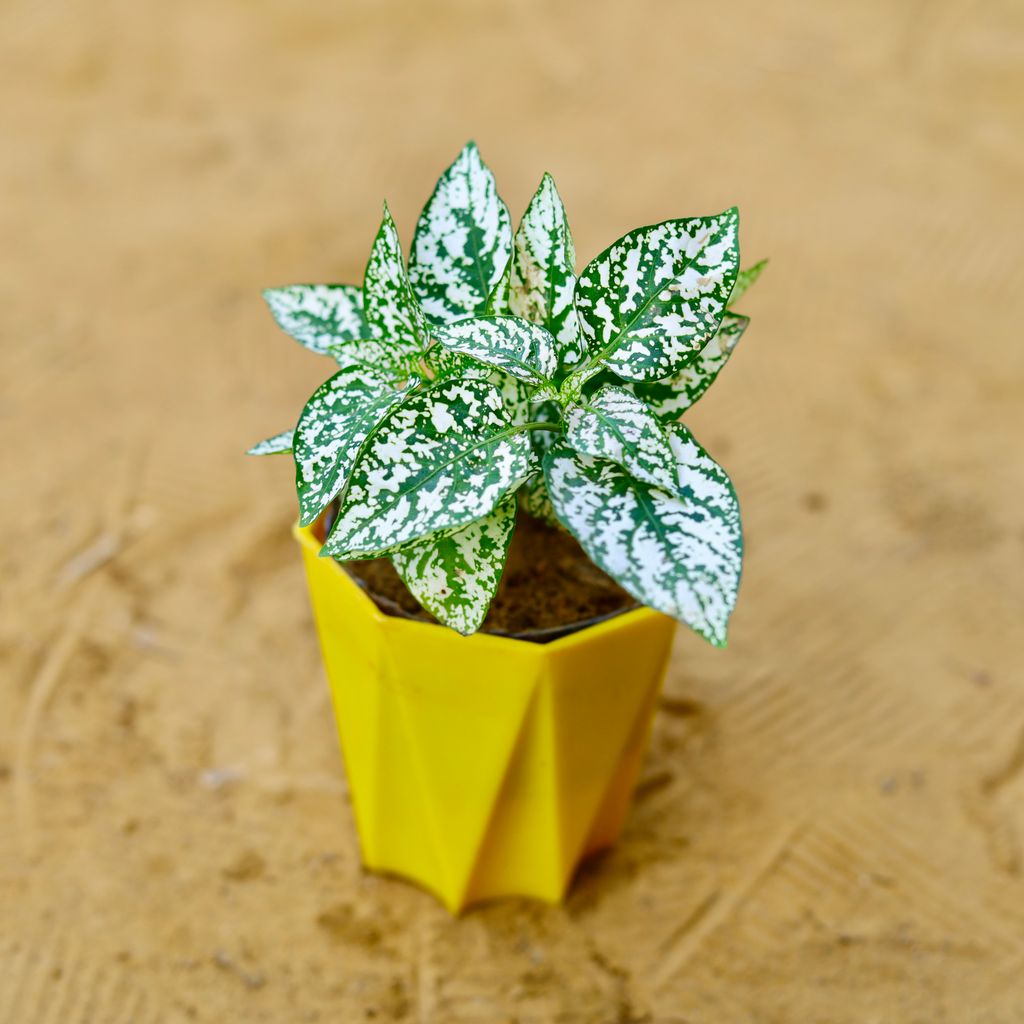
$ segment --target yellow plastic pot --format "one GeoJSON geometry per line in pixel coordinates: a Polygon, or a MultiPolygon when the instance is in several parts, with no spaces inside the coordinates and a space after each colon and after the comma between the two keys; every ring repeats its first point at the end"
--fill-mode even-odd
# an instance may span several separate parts
{"type": "Polygon", "coordinates": [[[631,611],[546,644],[482,634],[463,637],[443,626],[384,614],[333,559],[319,557],[320,542],[311,528],[296,527],[334,703],[364,863],[368,868],[405,877],[434,892],[453,913],[474,902],[513,894],[555,902],[561,900],[581,859],[613,844],[621,830],[639,769],[674,632],[674,620],[645,608],[631,611]]]}

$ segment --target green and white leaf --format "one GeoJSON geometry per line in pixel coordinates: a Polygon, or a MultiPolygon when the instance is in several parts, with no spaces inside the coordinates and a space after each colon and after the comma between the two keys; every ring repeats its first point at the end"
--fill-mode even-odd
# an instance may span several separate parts
{"type": "Polygon", "coordinates": [[[477,361],[497,368],[524,382],[540,387],[551,382],[558,365],[555,339],[544,327],[515,316],[483,316],[460,321],[447,327],[436,327],[433,331],[434,338],[447,349],[460,353],[477,361]]]}
{"type": "Polygon", "coordinates": [[[658,417],[664,420],[676,420],[699,399],[713,382],[730,357],[750,321],[748,317],[738,315],[730,312],[724,316],[721,327],[715,337],[705,345],[696,361],[665,380],[635,383],[630,386],[635,394],[650,406],[658,417]]]}
{"type": "Polygon", "coordinates": [[[529,414],[531,391],[525,383],[500,370],[437,344],[430,347],[422,358],[436,381],[452,379],[480,379],[489,381],[500,389],[506,410],[513,423],[518,425],[530,422],[529,414]]]}
{"type": "Polygon", "coordinates": [[[668,436],[660,422],[647,405],[628,389],[620,386],[608,385],[566,412],[566,438],[575,449],[582,454],[615,462],[623,466],[636,478],[671,492],[675,491],[678,485],[674,455],[668,436]]]}
{"type": "MultiPolygon", "coordinates": [[[[497,387],[501,392],[506,413],[513,424],[520,426],[530,422],[531,396],[543,393],[538,391],[532,391],[530,386],[514,377],[500,370],[493,370],[485,379],[497,387]]],[[[539,468],[539,461],[536,468],[539,468]]]]}
{"type": "Polygon", "coordinates": [[[671,440],[684,485],[673,495],[633,478],[618,464],[575,453],[566,443],[557,443],[545,458],[545,473],[550,494],[560,517],[594,562],[640,601],[688,624],[717,647],[726,645],[727,624],[736,601],[742,566],[742,537],[738,502],[730,481],[723,470],[700,447],[682,425],[671,426],[671,440]]]}
{"type": "Polygon", "coordinates": [[[513,240],[513,254],[509,270],[508,307],[512,313],[545,327],[557,341],[558,373],[562,374],[581,360],[587,348],[580,334],[578,318],[574,302],[576,254],[563,203],[551,175],[545,174],[522,219],[513,240]]]}
{"type": "Polygon", "coordinates": [[[442,623],[465,635],[475,632],[482,625],[501,578],[515,522],[516,500],[514,494],[504,498],[491,513],[461,528],[438,536],[433,535],[400,549],[392,555],[392,562],[416,600],[442,623]]]}
{"type": "Polygon", "coordinates": [[[536,472],[523,484],[518,493],[520,505],[527,514],[551,526],[564,532],[565,528],[557,516],[548,493],[543,472],[536,472]]]}
{"type": "Polygon", "coordinates": [[[389,359],[389,369],[396,374],[415,365],[427,341],[427,331],[424,319],[409,282],[397,229],[385,203],[382,223],[375,240],[366,269],[363,290],[365,317],[373,336],[381,340],[384,355],[389,359]]]}
{"type": "MultiPolygon", "coordinates": [[[[542,468],[540,468],[528,478],[519,491],[520,505],[528,514],[560,530],[565,528],[556,515],[549,496],[542,468]]],[[[529,404],[524,422],[541,422],[559,424],[561,417],[561,411],[557,402],[550,401],[529,404]]],[[[544,456],[560,435],[561,430],[531,430],[529,437],[538,465],[542,467],[544,456]]]]}
{"type": "Polygon", "coordinates": [[[576,285],[575,300],[583,335],[587,340],[591,356],[627,381],[654,380],[668,376],[694,361],[702,348],[716,334],[735,282],[739,263],[738,212],[734,207],[717,216],[668,221],[629,232],[592,261],[582,273],[576,285]]]}
{"type": "Polygon", "coordinates": [[[303,410],[294,433],[294,453],[301,524],[311,524],[343,488],[362,445],[387,410],[407,397],[408,393],[393,390],[387,377],[362,367],[350,367],[340,371],[316,389],[303,410]]]}
{"type": "Polygon", "coordinates": [[[506,263],[505,267],[490,292],[483,313],[488,316],[499,315],[507,315],[511,312],[509,302],[510,279],[513,255],[506,263]]]}
{"type": "Polygon", "coordinates": [[[737,276],[736,282],[729,300],[728,307],[731,308],[757,280],[769,262],[767,258],[761,260],[747,268],[741,270],[737,276]]]}
{"type": "Polygon", "coordinates": [[[438,343],[434,343],[423,353],[423,360],[433,379],[440,380],[464,377],[485,377],[490,373],[490,369],[461,354],[450,350],[438,343]]]}
{"type": "Polygon", "coordinates": [[[475,379],[440,381],[428,389],[414,393],[388,412],[356,461],[333,529],[321,553],[341,558],[361,557],[390,550],[439,530],[465,525],[490,513],[508,492],[518,487],[536,467],[528,438],[509,418],[500,388],[487,381],[475,379]]]}
{"type": "Polygon", "coordinates": [[[292,451],[294,429],[288,429],[258,443],[249,449],[245,454],[258,456],[287,453],[292,451]]]}
{"type": "Polygon", "coordinates": [[[275,320],[284,331],[307,348],[319,354],[329,355],[334,346],[368,336],[369,331],[363,315],[363,302],[361,288],[351,285],[296,285],[264,290],[263,296],[275,320]]]}
{"type": "Polygon", "coordinates": [[[493,175],[481,159],[475,144],[469,143],[441,177],[416,226],[409,266],[409,276],[420,304],[431,322],[442,325],[484,311],[490,295],[507,265],[511,252],[511,230],[508,210],[498,195],[493,175]]]}

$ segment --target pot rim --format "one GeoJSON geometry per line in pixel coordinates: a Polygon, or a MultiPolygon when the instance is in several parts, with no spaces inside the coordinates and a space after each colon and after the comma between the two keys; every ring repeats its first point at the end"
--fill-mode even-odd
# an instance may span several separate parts
{"type": "Polygon", "coordinates": [[[328,556],[321,555],[322,543],[314,532],[315,523],[304,527],[296,520],[292,530],[293,536],[308,553],[329,561],[332,571],[348,584],[356,589],[370,614],[379,621],[401,623],[404,627],[436,630],[441,629],[465,643],[517,644],[545,650],[563,649],[584,643],[596,633],[607,632],[647,618],[668,618],[664,614],[643,605],[614,611],[573,625],[571,632],[562,634],[551,640],[535,639],[547,632],[559,632],[567,628],[562,626],[518,634],[478,632],[466,637],[439,623],[427,621],[402,614],[390,614],[382,610],[371,597],[364,583],[348,572],[342,563],[328,556]]]}

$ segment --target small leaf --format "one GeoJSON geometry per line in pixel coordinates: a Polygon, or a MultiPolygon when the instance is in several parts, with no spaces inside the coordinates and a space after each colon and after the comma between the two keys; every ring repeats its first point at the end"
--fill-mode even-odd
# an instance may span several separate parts
{"type": "Polygon", "coordinates": [[[566,439],[581,454],[610,460],[624,466],[635,478],[672,492],[678,487],[674,454],[667,435],[658,419],[645,403],[624,387],[611,385],[600,388],[594,395],[566,412],[566,439]]]}
{"type": "Polygon", "coordinates": [[[440,345],[431,345],[422,359],[436,381],[455,379],[477,379],[489,381],[501,390],[505,407],[513,423],[518,425],[529,422],[529,403],[531,392],[527,385],[509,374],[440,345]]]}
{"type": "Polygon", "coordinates": [[[256,456],[278,454],[291,452],[294,432],[291,428],[278,434],[261,441],[249,449],[245,454],[256,456]]]}
{"type": "Polygon", "coordinates": [[[482,625],[501,578],[515,521],[516,499],[512,494],[503,499],[490,514],[454,531],[429,536],[392,554],[392,562],[416,600],[442,623],[465,635],[475,632],[482,625]]]}
{"type": "Polygon", "coordinates": [[[580,331],[574,300],[576,254],[563,203],[551,175],[545,174],[522,219],[513,240],[514,249],[510,265],[508,307],[512,313],[545,327],[556,340],[559,376],[580,361],[586,350],[580,331]]]}
{"type": "Polygon", "coordinates": [[[371,372],[364,367],[350,367],[340,371],[316,389],[304,408],[295,430],[294,452],[301,525],[311,524],[342,489],[362,445],[388,409],[402,400],[409,393],[392,390],[388,377],[371,372]]]}
{"type": "Polygon", "coordinates": [[[409,276],[418,299],[429,320],[436,324],[444,324],[484,311],[493,287],[497,284],[511,254],[511,231],[508,210],[497,193],[493,174],[481,159],[475,144],[469,143],[441,177],[416,226],[409,266],[409,276]]]}
{"type": "Polygon", "coordinates": [[[548,493],[543,472],[536,472],[527,479],[518,492],[520,506],[526,513],[552,527],[564,531],[565,527],[558,518],[548,493]]]}
{"type": "Polygon", "coordinates": [[[628,233],[593,260],[581,274],[576,289],[576,305],[592,359],[601,362],[626,381],[663,379],[692,362],[718,329],[736,278],[739,259],[738,236],[738,212],[734,207],[717,216],[668,221],[628,233]]]}
{"type": "Polygon", "coordinates": [[[712,340],[707,343],[696,361],[665,381],[639,382],[630,385],[633,392],[650,406],[658,417],[664,420],[676,420],[699,399],[713,382],[728,360],[750,322],[749,318],[728,312],[723,319],[721,328],[712,340]]]}
{"type": "Polygon", "coordinates": [[[726,645],[727,624],[736,600],[742,566],[742,538],[738,502],[726,473],[704,452],[681,423],[670,427],[670,437],[684,485],[673,495],[633,478],[616,463],[579,454],[560,441],[545,458],[545,476],[557,513],[594,562],[640,601],[686,623],[716,646],[726,645]]]}
{"type": "MultiPolygon", "coordinates": [[[[555,513],[549,497],[542,468],[528,478],[519,491],[520,505],[528,514],[560,530],[565,529],[555,513]]],[[[539,422],[559,424],[561,417],[561,411],[557,402],[552,401],[529,403],[523,422],[539,422]]],[[[543,457],[560,436],[560,430],[531,430],[529,436],[538,465],[542,465],[543,457]]]]}
{"type": "Polygon", "coordinates": [[[467,377],[487,377],[491,369],[475,362],[466,356],[450,350],[438,343],[434,343],[426,351],[423,356],[423,362],[434,379],[439,380],[467,377]]]}
{"type": "Polygon", "coordinates": [[[263,296],[278,325],[288,334],[307,348],[319,354],[330,354],[331,347],[370,335],[363,314],[363,303],[361,289],[352,285],[295,285],[286,287],[264,290],[263,296]]]}
{"type": "Polygon", "coordinates": [[[506,493],[520,485],[534,468],[529,439],[509,420],[501,390],[490,382],[476,379],[441,381],[426,390],[415,393],[385,416],[353,468],[337,520],[322,552],[338,558],[360,557],[390,550],[439,530],[465,525],[490,513],[506,493]]]}
{"type": "Polygon", "coordinates": [[[416,363],[427,340],[427,332],[423,316],[409,283],[396,226],[385,203],[383,219],[374,243],[366,269],[363,290],[365,316],[374,337],[382,341],[384,354],[389,361],[389,369],[394,373],[400,373],[416,363]]]}
{"type": "Polygon", "coordinates": [[[757,280],[769,262],[766,258],[739,272],[728,303],[728,308],[732,308],[743,295],[757,280]]]}
{"type": "Polygon", "coordinates": [[[510,316],[487,316],[463,320],[447,327],[436,327],[433,332],[435,339],[446,348],[502,370],[522,381],[538,386],[550,382],[557,369],[557,356],[554,338],[545,328],[518,317],[510,316]]]}

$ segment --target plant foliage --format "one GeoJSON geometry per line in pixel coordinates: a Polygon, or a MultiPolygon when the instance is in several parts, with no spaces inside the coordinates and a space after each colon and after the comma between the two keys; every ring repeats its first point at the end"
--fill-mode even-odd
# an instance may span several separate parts
{"type": "Polygon", "coordinates": [[[471,142],[441,177],[416,225],[408,264],[387,206],[368,260],[363,285],[294,285],[263,293],[281,329],[310,350],[331,357],[340,367],[308,400],[296,425],[252,447],[250,454],[294,453],[301,523],[310,524],[337,498],[339,511],[321,553],[344,560],[389,556],[414,597],[440,621],[466,635],[480,628],[500,580],[518,508],[570,531],[593,560],[637,599],[686,623],[716,646],[723,646],[741,575],[742,537],[738,502],[729,478],[678,420],[718,376],[750,322],[730,308],[761,273],[766,261],[739,269],[738,211],[667,221],[627,233],[576,274],[575,250],[564,207],[551,175],[545,174],[515,233],[490,171],[471,142]]]}

